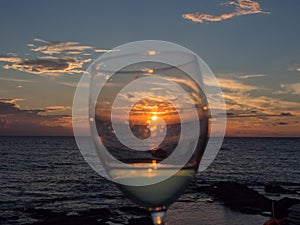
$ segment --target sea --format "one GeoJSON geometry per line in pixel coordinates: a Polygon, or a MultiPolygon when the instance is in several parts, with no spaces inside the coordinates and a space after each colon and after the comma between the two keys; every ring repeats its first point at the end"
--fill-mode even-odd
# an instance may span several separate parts
{"type": "MultiPolygon", "coordinates": [[[[86,215],[90,212],[95,212],[103,210],[110,215],[110,220],[100,224],[128,224],[130,219],[139,217],[139,211],[137,206],[129,200],[117,189],[113,183],[100,176],[86,163],[77,147],[74,137],[0,137],[0,225],[27,224],[42,224],[46,214],[53,215],[62,215],[79,218],[83,211],[86,215]]],[[[222,147],[213,163],[205,171],[198,173],[193,185],[207,185],[222,181],[232,181],[245,184],[272,199],[279,199],[285,197],[300,198],[292,194],[272,195],[268,196],[264,191],[264,185],[271,183],[275,183],[289,190],[300,190],[300,138],[225,138],[222,147]]],[[[198,192],[196,188],[191,188],[176,201],[169,209],[167,214],[168,224],[173,225],[187,224],[192,225],[222,225],[261,224],[269,218],[267,216],[243,214],[232,210],[224,206],[222,202],[214,201],[208,195],[198,192]]],[[[55,225],[66,224],[65,219],[61,221],[57,218],[55,225]]],[[[82,224],[89,225],[88,221],[82,224]]]]}

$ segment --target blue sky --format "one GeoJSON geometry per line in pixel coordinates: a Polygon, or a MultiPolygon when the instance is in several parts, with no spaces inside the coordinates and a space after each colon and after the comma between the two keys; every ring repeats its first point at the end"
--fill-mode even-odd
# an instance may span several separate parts
{"type": "MultiPolygon", "coordinates": [[[[300,29],[298,24],[300,20],[300,2],[296,0],[255,1],[251,0],[217,1],[212,0],[192,1],[118,1],[114,0],[96,1],[1,1],[0,14],[1,28],[0,43],[0,103],[6,107],[16,107],[20,119],[26,110],[39,109],[32,119],[45,120],[47,114],[49,121],[56,120],[60,116],[68,120],[70,115],[72,100],[76,84],[80,78],[80,71],[84,70],[92,60],[97,58],[101,53],[96,53],[95,49],[107,50],[128,42],[149,39],[163,40],[177,43],[192,50],[204,59],[220,80],[228,105],[228,109],[232,116],[229,120],[228,134],[234,136],[300,136],[299,129],[300,108],[299,104],[300,86],[300,47],[299,43],[300,29]],[[73,66],[73,59],[79,60],[75,72],[71,70],[58,70],[54,72],[43,70],[54,57],[64,57],[63,62],[73,66]],[[34,61],[34,70],[29,70],[20,65],[23,59],[35,60],[46,56],[49,61],[34,61]],[[56,53],[47,51],[48,48],[58,42],[66,44],[55,47],[69,49],[56,53]],[[71,48],[74,52],[78,48],[81,54],[70,54],[71,48]],[[248,115],[251,110],[256,111],[256,115],[248,115]],[[42,46],[46,46],[43,54],[42,46]],[[34,72],[38,66],[39,72],[34,72]]],[[[10,114],[3,110],[0,118],[7,123],[0,128],[2,134],[8,131],[10,114]]],[[[56,133],[62,126],[52,127],[49,132],[56,133]]],[[[65,129],[70,126],[70,122],[66,122],[65,129]]],[[[15,123],[22,124],[18,119],[15,123]]]]}

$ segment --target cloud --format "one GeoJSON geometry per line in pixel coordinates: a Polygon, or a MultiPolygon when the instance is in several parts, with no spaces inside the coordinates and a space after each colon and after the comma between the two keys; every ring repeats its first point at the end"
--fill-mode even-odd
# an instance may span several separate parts
{"type": "Polygon", "coordinates": [[[300,83],[296,83],[292,84],[280,84],[281,89],[273,92],[273,94],[285,95],[289,94],[296,95],[300,95],[300,83]]]}
{"type": "MultiPolygon", "coordinates": [[[[275,115],[280,115],[280,113],[288,111],[293,110],[291,113],[295,114],[300,115],[299,103],[287,100],[282,100],[273,95],[279,93],[275,93],[270,89],[263,87],[255,85],[245,84],[244,79],[238,80],[241,77],[236,78],[218,78],[218,81],[223,92],[223,95],[226,101],[227,106],[227,110],[232,111],[243,113],[248,113],[252,111],[259,112],[263,114],[275,115]]],[[[300,83],[293,84],[281,84],[282,92],[289,94],[300,94],[300,83]]],[[[214,81],[205,80],[205,84],[212,88],[215,84],[214,81]]],[[[244,75],[246,76],[253,77],[250,75],[244,75]]]]}
{"type": "Polygon", "coordinates": [[[212,22],[218,22],[230,19],[234,17],[245,15],[257,14],[261,14],[261,13],[265,14],[269,14],[271,12],[264,12],[259,3],[253,0],[235,0],[237,1],[232,1],[222,4],[223,5],[233,6],[234,8],[233,12],[221,14],[222,15],[216,15],[201,13],[200,12],[184,14],[181,16],[185,19],[187,19],[197,23],[212,22]]]}
{"type": "Polygon", "coordinates": [[[29,114],[37,114],[44,111],[45,110],[38,109],[22,110],[20,109],[20,105],[17,104],[18,101],[23,101],[24,99],[17,98],[15,99],[0,99],[0,115],[8,115],[12,114],[17,115],[17,114],[25,112],[29,114]]]}
{"type": "Polygon", "coordinates": [[[253,92],[246,92],[240,89],[225,89],[224,94],[227,110],[227,117],[228,119],[226,135],[231,136],[300,136],[298,121],[300,121],[300,113],[299,102],[295,102],[286,100],[282,100],[274,97],[262,96],[258,96],[253,92]],[[274,126],[284,125],[282,124],[287,122],[290,126],[281,126],[274,129],[274,126]]]}
{"type": "Polygon", "coordinates": [[[232,5],[236,7],[235,10],[236,12],[234,13],[238,16],[243,15],[255,14],[260,13],[270,13],[268,12],[264,12],[261,7],[259,3],[253,0],[238,0],[236,1],[232,1],[227,3],[227,5],[232,5]]]}
{"type": "Polygon", "coordinates": [[[263,77],[267,76],[267,74],[251,74],[247,75],[243,75],[238,78],[245,79],[252,78],[263,77]]]}
{"type": "Polygon", "coordinates": [[[71,108],[71,106],[50,106],[45,108],[44,107],[45,112],[60,111],[70,110],[71,108]]]}
{"type": "MultiPolygon", "coordinates": [[[[51,116],[47,115],[49,116],[43,116],[47,118],[43,120],[39,123],[39,125],[48,129],[50,129],[50,131],[52,131],[51,135],[59,135],[59,133],[62,133],[62,135],[66,135],[68,136],[72,135],[72,125],[71,116],[69,115],[63,115],[51,116]]],[[[48,130],[47,132],[49,132],[48,130]]]]}
{"type": "Polygon", "coordinates": [[[224,96],[227,104],[227,108],[228,110],[239,111],[244,111],[248,112],[254,110],[265,113],[266,114],[279,114],[287,110],[291,111],[291,113],[295,114],[300,115],[299,103],[298,102],[286,101],[270,97],[264,96],[256,96],[256,97],[249,95],[245,93],[240,92],[238,93],[224,93],[224,96]]]}
{"type": "Polygon", "coordinates": [[[239,93],[243,93],[255,90],[259,90],[264,88],[252,85],[249,85],[245,84],[233,79],[219,78],[218,77],[218,82],[219,82],[222,89],[223,90],[231,92],[239,93]]]}
{"type": "Polygon", "coordinates": [[[197,12],[195,13],[184,14],[181,16],[185,19],[191,20],[196,23],[204,23],[206,21],[213,22],[217,22],[232,18],[233,17],[236,15],[234,13],[224,14],[217,16],[216,16],[209,14],[205,14],[197,12]]]}
{"type": "Polygon", "coordinates": [[[300,72],[300,65],[298,64],[288,67],[288,70],[292,71],[296,71],[300,72]]]}
{"type": "Polygon", "coordinates": [[[39,115],[42,115],[58,114],[69,114],[71,110],[71,106],[50,106],[42,109],[45,111],[39,115]]]}
{"type": "Polygon", "coordinates": [[[94,52],[98,53],[102,53],[111,52],[114,50],[100,49],[95,49],[94,52]]]}
{"type": "Polygon", "coordinates": [[[80,43],[78,42],[64,42],[52,41],[48,41],[41,39],[35,38],[34,41],[39,42],[45,44],[40,46],[36,46],[33,44],[29,45],[31,48],[32,46],[31,51],[38,52],[49,55],[65,53],[70,54],[80,54],[85,50],[91,49],[94,47],[84,45],[80,45],[80,43]]]}
{"type": "MultiPolygon", "coordinates": [[[[300,118],[300,113],[299,102],[291,99],[280,99],[272,93],[272,89],[246,84],[245,83],[247,78],[241,79],[238,75],[231,78],[220,78],[218,80],[222,89],[226,104],[228,121],[227,126],[226,135],[231,136],[300,136],[299,124],[300,118]],[[287,124],[289,126],[281,126],[287,124]]],[[[288,86],[289,93],[295,93],[300,90],[300,83],[290,84],[288,86]]],[[[284,84],[282,88],[286,87],[284,84]]]]}
{"type": "Polygon", "coordinates": [[[21,58],[10,56],[6,55],[8,56],[0,56],[0,61],[4,62],[15,63],[21,62],[22,60],[21,58]]]}
{"type": "Polygon", "coordinates": [[[29,83],[35,82],[32,80],[28,80],[20,79],[12,78],[0,77],[0,80],[14,82],[29,83]]]}
{"type": "Polygon", "coordinates": [[[286,122],[278,122],[277,125],[288,125],[288,123],[286,122]]]}
{"type": "Polygon", "coordinates": [[[291,84],[285,85],[285,88],[289,90],[290,90],[291,94],[298,95],[300,95],[300,83],[294,83],[296,84],[291,84]]]}
{"type": "Polygon", "coordinates": [[[0,62],[7,63],[2,67],[5,69],[12,69],[37,75],[46,75],[55,76],[63,74],[73,74],[82,73],[83,71],[84,64],[92,60],[89,55],[94,52],[101,53],[105,52],[109,52],[112,50],[100,49],[95,49],[92,46],[82,45],[78,42],[67,42],[49,41],[41,39],[36,38],[33,40],[39,44],[33,43],[27,44],[27,45],[33,53],[31,57],[19,57],[13,53],[9,53],[5,55],[0,55],[0,62]]]}
{"type": "Polygon", "coordinates": [[[293,116],[293,114],[289,112],[283,112],[279,114],[282,116],[293,116]]]}
{"type": "Polygon", "coordinates": [[[295,116],[295,115],[289,112],[283,112],[278,114],[274,114],[258,113],[254,110],[247,112],[246,111],[236,112],[232,110],[231,110],[226,113],[227,118],[243,118],[256,117],[260,117],[264,118],[269,117],[291,117],[295,116]]]}
{"type": "Polygon", "coordinates": [[[3,66],[4,69],[13,69],[24,72],[40,75],[44,74],[49,75],[68,74],[72,74],[81,73],[83,72],[82,68],[84,63],[88,62],[92,59],[79,59],[75,57],[66,56],[60,57],[53,57],[50,56],[46,57],[42,57],[35,59],[23,59],[15,63],[9,64],[3,66]]]}
{"type": "Polygon", "coordinates": [[[44,109],[21,109],[19,105],[16,104],[17,101],[20,101],[24,99],[0,99],[0,135],[59,135],[72,135],[71,116],[67,115],[51,115],[41,114],[51,110],[61,110],[67,107],[61,106],[51,106],[44,109]]]}
{"type": "MultiPolygon", "coordinates": [[[[70,82],[60,82],[60,86],[61,85],[69,87],[76,88],[78,86],[78,82],[68,81],[70,82]]],[[[81,86],[82,88],[82,85],[81,86]]]]}
{"type": "Polygon", "coordinates": [[[8,99],[4,99],[0,98],[0,103],[14,104],[15,103],[18,101],[24,101],[24,99],[20,98],[8,99]]]}
{"type": "Polygon", "coordinates": [[[250,117],[246,119],[244,118],[231,118],[228,120],[226,134],[228,136],[236,136],[243,137],[247,136],[258,137],[298,137],[300,136],[299,123],[298,125],[299,118],[293,117],[284,118],[284,122],[282,117],[271,117],[271,119],[267,117],[250,117]],[[289,126],[283,126],[288,125],[289,126]]]}
{"type": "MultiPolygon", "coordinates": [[[[2,103],[4,104],[13,105],[14,108],[20,108],[20,107],[16,102],[20,101],[24,101],[24,99],[20,98],[8,99],[4,99],[0,98],[0,104],[2,103]]],[[[1,115],[1,111],[0,113],[1,115]]],[[[3,114],[3,111],[2,112],[3,114]]]]}

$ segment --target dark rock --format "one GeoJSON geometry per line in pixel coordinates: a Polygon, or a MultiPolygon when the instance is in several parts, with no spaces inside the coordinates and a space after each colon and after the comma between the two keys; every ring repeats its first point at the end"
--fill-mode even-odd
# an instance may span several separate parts
{"type": "Polygon", "coordinates": [[[275,212],[276,218],[285,218],[288,214],[289,213],[288,209],[292,206],[298,204],[300,204],[300,200],[298,199],[285,198],[281,199],[275,203],[275,212]]]}
{"type": "MultiPolygon", "coordinates": [[[[17,216],[11,216],[6,219],[10,220],[17,220],[21,217],[17,216]]],[[[1,216],[0,218],[0,222],[2,220],[1,216]]],[[[3,220],[4,220],[4,219],[3,218],[3,220]]]]}
{"type": "Polygon", "coordinates": [[[120,211],[125,213],[128,214],[140,216],[145,216],[149,215],[148,211],[145,209],[138,207],[120,207],[119,209],[120,211]]]}
{"type": "Polygon", "coordinates": [[[73,212],[56,212],[48,209],[28,208],[21,208],[18,210],[29,214],[31,218],[38,220],[39,221],[28,224],[23,224],[26,225],[83,225],[81,224],[90,225],[107,225],[108,222],[119,223],[126,222],[129,217],[128,225],[134,225],[139,224],[148,225],[153,225],[150,218],[147,210],[137,207],[133,207],[129,206],[125,207],[110,209],[103,208],[91,209],[85,211],[73,212]],[[134,218],[136,217],[142,217],[140,218],[134,218]]]}
{"type": "Polygon", "coordinates": [[[142,225],[140,224],[145,225],[153,225],[153,223],[150,217],[143,217],[141,218],[133,218],[128,221],[129,222],[128,225],[142,225]]]}
{"type": "Polygon", "coordinates": [[[279,185],[275,184],[269,184],[265,185],[265,192],[271,193],[284,194],[297,194],[297,192],[295,191],[293,191],[286,189],[279,185]]]}
{"type": "Polygon", "coordinates": [[[113,215],[113,213],[108,209],[102,208],[98,208],[100,209],[91,209],[86,212],[81,212],[81,214],[86,214],[90,216],[90,217],[94,217],[94,216],[98,217],[102,216],[100,217],[108,217],[113,215]]]}
{"type": "Polygon", "coordinates": [[[159,158],[163,159],[167,157],[168,155],[166,151],[160,148],[153,148],[151,151],[153,156],[159,158]]]}
{"type": "Polygon", "coordinates": [[[98,221],[97,219],[88,217],[86,216],[82,216],[76,215],[68,216],[65,214],[59,214],[54,217],[49,217],[44,220],[45,221],[35,223],[32,225],[51,225],[55,224],[72,225],[80,225],[84,224],[93,225],[104,225],[107,220],[98,221]]]}
{"type": "Polygon", "coordinates": [[[93,209],[86,211],[76,213],[72,214],[73,213],[59,212],[54,212],[48,209],[24,208],[26,209],[21,209],[19,210],[27,213],[32,215],[31,216],[31,217],[38,220],[38,222],[31,223],[31,225],[51,225],[55,224],[60,225],[60,224],[67,225],[80,225],[84,224],[93,225],[102,225],[106,224],[106,223],[113,214],[107,209],[93,209]]]}
{"type": "MultiPolygon", "coordinates": [[[[256,191],[251,189],[245,185],[232,182],[220,182],[210,186],[200,187],[199,190],[204,192],[212,196],[217,200],[221,201],[228,207],[232,209],[243,213],[256,214],[262,214],[267,211],[270,212],[272,211],[272,200],[271,200],[260,194],[256,191]]],[[[275,210],[275,218],[280,219],[286,218],[288,214],[288,210],[292,205],[299,204],[300,200],[296,199],[285,198],[274,202],[275,210]]]]}
{"type": "Polygon", "coordinates": [[[55,218],[55,217],[63,215],[65,213],[62,213],[54,212],[48,209],[44,209],[30,208],[22,208],[18,210],[25,213],[31,214],[31,217],[38,220],[43,220],[49,218],[55,218]]]}
{"type": "Polygon", "coordinates": [[[214,185],[206,187],[200,188],[200,190],[212,196],[216,199],[222,201],[227,206],[232,209],[245,213],[251,213],[255,214],[257,213],[261,213],[265,211],[271,211],[271,200],[258,193],[258,192],[249,188],[245,185],[240,184],[233,182],[219,182],[214,185]]]}

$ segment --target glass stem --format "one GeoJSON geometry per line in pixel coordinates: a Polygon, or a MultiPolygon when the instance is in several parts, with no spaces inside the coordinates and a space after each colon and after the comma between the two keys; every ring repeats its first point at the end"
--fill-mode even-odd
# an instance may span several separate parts
{"type": "Polygon", "coordinates": [[[166,217],[166,210],[165,208],[161,208],[157,210],[149,210],[151,214],[152,222],[153,220],[154,225],[166,225],[165,219],[166,217]]]}

